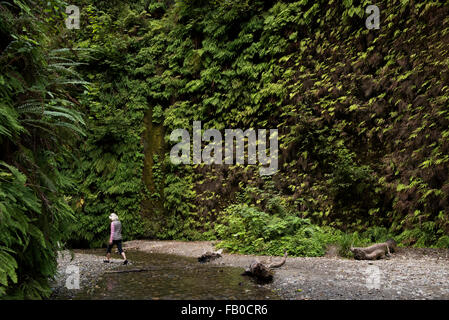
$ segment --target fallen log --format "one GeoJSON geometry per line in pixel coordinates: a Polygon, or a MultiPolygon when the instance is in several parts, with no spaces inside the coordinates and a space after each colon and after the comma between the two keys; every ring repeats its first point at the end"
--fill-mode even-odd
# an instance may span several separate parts
{"type": "Polygon", "coordinates": [[[285,264],[287,256],[287,252],[285,252],[283,257],[281,261],[277,263],[271,263],[266,266],[266,265],[257,260],[250,264],[250,266],[246,269],[242,275],[254,277],[258,281],[262,283],[267,283],[273,280],[274,273],[273,268],[278,268],[285,264]]]}
{"type": "Polygon", "coordinates": [[[203,263],[204,263],[220,258],[223,251],[221,248],[220,250],[219,250],[215,252],[206,252],[198,258],[198,262],[203,263]]]}
{"type": "Polygon", "coordinates": [[[390,257],[392,252],[395,252],[396,248],[396,242],[392,239],[390,239],[383,243],[375,244],[371,246],[363,248],[359,247],[351,247],[350,250],[353,253],[356,260],[374,260],[383,258],[390,257]]]}
{"type": "Polygon", "coordinates": [[[141,272],[145,272],[150,271],[155,269],[143,268],[141,269],[136,269],[118,270],[109,271],[103,272],[107,274],[116,273],[124,273],[141,272]]]}

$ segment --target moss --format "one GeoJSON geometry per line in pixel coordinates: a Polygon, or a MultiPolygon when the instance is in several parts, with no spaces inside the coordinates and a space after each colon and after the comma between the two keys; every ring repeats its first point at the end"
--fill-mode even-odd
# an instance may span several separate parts
{"type": "Polygon", "coordinates": [[[145,220],[149,222],[149,228],[151,229],[146,231],[149,236],[154,236],[159,230],[160,216],[164,214],[164,208],[163,203],[164,199],[163,194],[163,186],[160,175],[161,175],[160,168],[158,172],[156,172],[155,160],[161,162],[164,156],[164,128],[162,124],[158,124],[153,121],[153,109],[149,108],[145,114],[144,119],[144,125],[145,129],[143,133],[144,159],[143,177],[144,183],[148,191],[147,196],[143,201],[142,206],[142,212],[145,220]],[[159,177],[154,177],[159,174],[159,177]]]}

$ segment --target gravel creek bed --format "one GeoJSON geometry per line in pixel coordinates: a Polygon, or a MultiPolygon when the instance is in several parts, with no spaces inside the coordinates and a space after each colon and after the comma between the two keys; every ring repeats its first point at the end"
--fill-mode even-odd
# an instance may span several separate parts
{"type": "MultiPolygon", "coordinates": [[[[397,253],[392,254],[392,258],[372,261],[362,261],[340,258],[330,252],[323,257],[288,258],[284,266],[275,270],[274,282],[265,286],[284,299],[364,299],[449,299],[449,249],[433,249],[399,248],[397,253]]],[[[74,260],[70,261],[70,253],[67,252],[59,258],[58,263],[59,274],[53,284],[53,296],[70,298],[70,290],[65,289],[66,276],[65,272],[67,265],[77,265],[80,269],[80,286],[94,288],[104,272],[122,266],[122,259],[112,259],[110,264],[103,263],[104,257],[90,254],[85,254],[80,250],[76,250],[74,260]]],[[[192,257],[198,257],[206,251],[214,251],[212,242],[151,241],[137,240],[124,243],[125,250],[137,250],[149,253],[161,253],[192,257]]],[[[214,265],[231,266],[245,268],[256,258],[263,262],[276,261],[281,257],[273,257],[231,254],[223,254],[223,257],[208,263],[214,265]]]]}
{"type": "Polygon", "coordinates": [[[91,254],[86,254],[79,252],[73,252],[73,260],[72,255],[68,250],[64,251],[59,253],[58,260],[58,271],[54,280],[51,284],[52,294],[51,299],[57,298],[71,299],[76,292],[77,291],[67,289],[66,284],[67,278],[74,272],[67,267],[70,266],[75,266],[79,268],[79,284],[80,288],[89,288],[94,289],[97,282],[106,271],[113,270],[123,265],[123,259],[110,259],[110,263],[103,263],[104,257],[91,254]]]}

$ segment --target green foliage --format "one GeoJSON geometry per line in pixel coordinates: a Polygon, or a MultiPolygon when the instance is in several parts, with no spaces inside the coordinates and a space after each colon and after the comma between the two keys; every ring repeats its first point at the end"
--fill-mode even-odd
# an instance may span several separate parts
{"type": "Polygon", "coordinates": [[[296,256],[320,256],[324,255],[326,247],[334,239],[332,234],[317,226],[312,224],[309,219],[303,219],[293,215],[288,215],[281,218],[279,215],[270,215],[254,207],[244,204],[232,205],[225,209],[220,223],[215,226],[218,237],[223,240],[216,247],[225,248],[231,252],[237,252],[247,254],[255,254],[282,255],[285,250],[291,255],[296,256]]]}
{"type": "MultiPolygon", "coordinates": [[[[341,234],[338,238],[336,242],[338,246],[338,254],[343,257],[349,258],[353,257],[353,255],[349,248],[354,247],[362,247],[367,246],[375,242],[368,238],[365,238],[360,234],[357,231],[352,233],[345,233],[341,234]]],[[[370,233],[370,230],[366,231],[370,233]]]]}
{"type": "Polygon", "coordinates": [[[191,181],[185,180],[174,174],[169,174],[165,177],[164,200],[164,208],[166,213],[166,222],[163,228],[158,235],[161,239],[182,239],[186,237],[186,232],[188,233],[190,228],[188,226],[190,222],[188,219],[191,209],[191,204],[194,194],[191,181]]]}
{"type": "Polygon", "coordinates": [[[435,245],[435,247],[440,248],[444,248],[449,249],[449,236],[445,235],[444,235],[440,237],[435,245]]]}
{"type": "Polygon", "coordinates": [[[144,113],[145,105],[143,101],[139,101],[139,89],[135,83],[125,78],[112,83],[102,77],[98,80],[93,80],[88,93],[80,102],[86,107],[85,113],[89,116],[87,138],[81,146],[78,154],[79,160],[73,164],[73,176],[79,187],[73,193],[73,203],[76,208],[77,222],[73,229],[71,237],[74,243],[88,244],[95,246],[104,244],[107,236],[109,225],[108,215],[112,212],[117,212],[123,224],[123,234],[126,240],[140,236],[144,233],[144,225],[139,215],[141,203],[143,198],[143,183],[141,178],[143,169],[143,158],[140,134],[142,133],[140,128],[144,113]],[[129,101],[128,94],[135,94],[135,99],[129,101]]]}
{"type": "Polygon", "coordinates": [[[84,78],[89,79],[89,85],[83,93],[78,96],[81,107],[86,116],[86,139],[79,143],[75,161],[71,161],[66,167],[66,171],[76,183],[77,187],[71,190],[71,204],[75,210],[76,222],[70,229],[70,243],[74,246],[98,247],[106,244],[109,230],[109,215],[112,211],[118,214],[123,225],[123,236],[125,240],[138,238],[151,234],[142,213],[142,205],[147,193],[142,179],[144,166],[144,147],[142,143],[144,117],[148,109],[147,88],[144,81],[135,78],[135,44],[128,35],[117,36],[117,34],[140,32],[136,29],[148,27],[145,16],[132,10],[125,3],[117,3],[117,7],[111,8],[111,3],[100,2],[94,4],[87,1],[79,1],[86,6],[82,13],[81,21],[89,21],[73,36],[80,48],[89,50],[89,55],[79,57],[85,66],[80,72],[84,78]],[[112,14],[121,15],[117,22],[112,14]]]}
{"type": "Polygon", "coordinates": [[[0,8],[0,107],[0,259],[0,298],[17,299],[37,299],[48,297],[50,293],[48,281],[56,273],[56,260],[57,250],[61,248],[66,240],[68,227],[73,221],[73,212],[68,203],[68,198],[64,196],[65,191],[73,187],[72,181],[61,171],[71,152],[74,138],[84,135],[84,121],[75,104],[69,97],[74,93],[73,86],[85,84],[73,68],[80,65],[73,60],[69,49],[52,49],[53,41],[46,35],[59,33],[51,22],[63,17],[63,1],[49,1],[43,6],[37,8],[29,1],[14,1],[13,4],[1,3],[0,8]]]}
{"type": "MultiPolygon", "coordinates": [[[[446,7],[435,2],[381,1],[377,3],[382,11],[381,30],[367,30],[365,25],[367,1],[207,1],[141,1],[130,3],[83,0],[83,26],[74,36],[81,47],[95,49],[83,73],[92,84],[79,99],[88,115],[88,137],[80,152],[81,162],[69,169],[82,189],[71,194],[79,216],[73,238],[95,245],[102,243],[107,228],[106,213],[117,210],[133,226],[126,230],[127,237],[151,237],[167,239],[212,239],[216,237],[214,225],[221,212],[232,204],[245,203],[278,218],[295,215],[319,226],[329,226],[350,234],[379,228],[397,235],[406,230],[413,230],[418,223],[434,222],[437,235],[419,243],[436,241],[449,232],[448,132],[447,91],[447,43],[441,40],[448,34],[446,7]],[[272,179],[274,194],[260,187],[265,183],[253,166],[174,167],[152,160],[155,153],[163,160],[171,146],[168,137],[174,128],[190,128],[193,120],[201,120],[204,128],[279,128],[280,170],[272,179]],[[245,189],[254,189],[250,199],[239,199],[239,194],[245,189]],[[165,144],[156,150],[162,140],[165,144]]],[[[381,234],[370,234],[369,239],[379,238],[381,234]]]]}
{"type": "Polygon", "coordinates": [[[448,7],[437,2],[393,0],[377,2],[382,9],[381,30],[367,30],[364,25],[366,1],[221,1],[209,0],[187,1],[75,1],[81,8],[81,29],[75,31],[62,28],[66,2],[53,0],[39,6],[28,0],[0,3],[0,297],[38,298],[49,296],[48,280],[56,270],[56,250],[68,240],[74,245],[97,246],[104,244],[109,228],[108,214],[114,210],[122,218],[125,240],[146,237],[165,239],[222,239],[221,246],[233,252],[281,255],[284,250],[295,256],[322,256],[328,244],[339,244],[341,256],[350,256],[348,248],[394,238],[403,245],[449,247],[448,112],[448,58],[448,7]],[[279,128],[280,170],[272,177],[260,177],[256,166],[174,166],[168,161],[169,135],[175,128],[190,128],[193,120],[201,120],[204,128],[279,128]],[[63,44],[76,43],[77,48],[58,48],[63,44]]]}
{"type": "Polygon", "coordinates": [[[442,230],[439,230],[434,222],[425,222],[419,227],[404,231],[396,237],[397,241],[403,244],[403,245],[419,247],[449,248],[448,235],[444,234],[442,230]]]}

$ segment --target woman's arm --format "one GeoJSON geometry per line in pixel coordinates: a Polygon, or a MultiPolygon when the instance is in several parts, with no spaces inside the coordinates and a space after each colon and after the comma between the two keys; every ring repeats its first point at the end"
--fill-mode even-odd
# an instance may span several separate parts
{"type": "Polygon", "coordinates": [[[113,242],[114,226],[114,225],[113,221],[112,223],[111,221],[111,228],[110,241],[109,241],[111,245],[113,242]]]}

